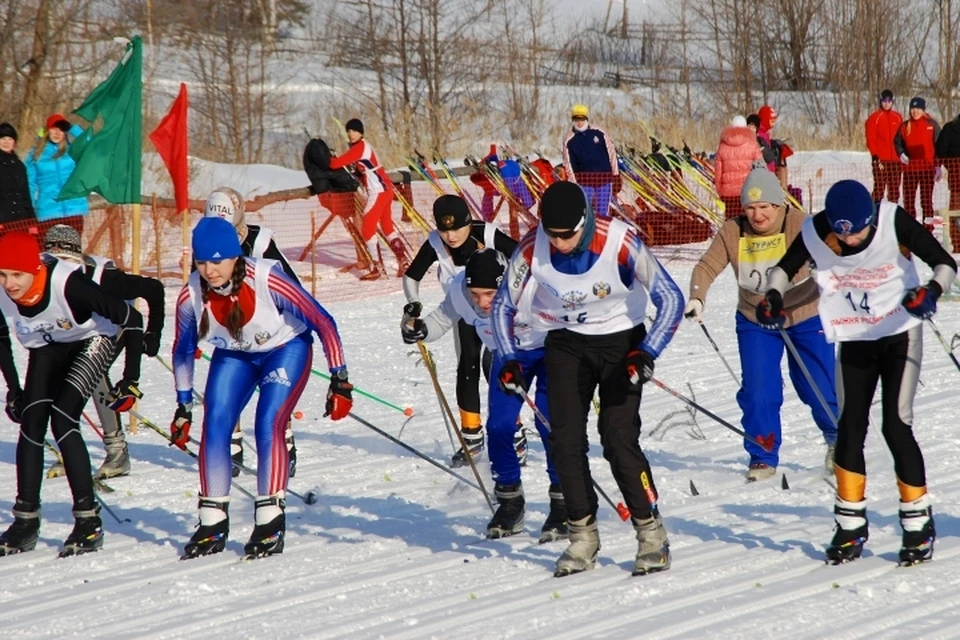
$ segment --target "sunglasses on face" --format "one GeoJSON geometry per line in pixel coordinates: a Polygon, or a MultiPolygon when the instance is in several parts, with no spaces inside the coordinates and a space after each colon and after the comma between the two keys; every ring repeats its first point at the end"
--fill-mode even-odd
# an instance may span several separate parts
{"type": "Polygon", "coordinates": [[[573,238],[584,225],[585,219],[581,218],[580,222],[572,229],[566,230],[555,230],[544,228],[544,231],[548,237],[557,239],[568,240],[573,238]]]}

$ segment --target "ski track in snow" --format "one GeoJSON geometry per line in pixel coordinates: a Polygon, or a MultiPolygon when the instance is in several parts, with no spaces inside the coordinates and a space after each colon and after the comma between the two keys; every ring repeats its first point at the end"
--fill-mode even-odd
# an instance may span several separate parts
{"type": "MultiPolygon", "coordinates": [[[[299,468],[290,486],[301,493],[316,489],[321,501],[312,507],[289,495],[287,544],[283,555],[242,564],[238,559],[253,522],[251,501],[235,490],[231,505],[231,538],[223,555],[180,563],[178,553],[196,526],[196,463],[145,428],[129,436],[134,474],[109,481],[117,491],[102,498],[130,523],[119,524],[103,512],[107,537],[101,553],[61,560],[55,554],[73,524],[65,479],[44,480],[42,538],[35,552],[0,560],[0,627],[7,638],[77,635],[93,637],[207,638],[216,633],[241,637],[390,638],[518,638],[754,637],[759,634],[796,638],[902,637],[952,637],[960,624],[960,474],[955,429],[960,413],[955,400],[959,373],[928,330],[920,386],[915,405],[915,430],[925,455],[938,532],[935,561],[909,569],[895,566],[900,534],[895,476],[878,427],[879,405],[867,440],[869,540],[863,559],[837,568],[822,563],[823,547],[833,534],[832,490],[823,480],[823,439],[788,382],[784,392],[782,461],[775,480],[747,485],[744,480],[746,456],[737,437],[700,413],[696,419],[706,441],[687,436],[686,413],[673,416],[674,427],[649,435],[660,420],[685,406],[656,387],[644,388],[642,444],[650,457],[672,546],[672,569],[636,579],[630,575],[636,546],[633,530],[601,502],[601,551],[595,571],[559,579],[552,578],[553,565],[566,543],[535,543],[549,506],[542,445],[532,438],[524,480],[527,503],[525,532],[507,540],[483,541],[489,509],[476,492],[349,419],[334,424],[322,417],[327,382],[312,377],[299,408],[306,415],[296,422],[299,468]],[[780,489],[783,473],[792,488],[780,489]],[[691,478],[701,495],[690,495],[691,478]]],[[[416,414],[403,431],[403,440],[442,462],[452,453],[429,378],[398,334],[397,321],[403,300],[397,280],[376,282],[369,299],[354,291],[328,304],[342,334],[353,383],[416,414]]],[[[657,365],[657,377],[687,396],[689,382],[697,401],[738,426],[735,385],[700,331],[686,321],[657,365]]],[[[709,294],[705,322],[735,372],[741,369],[733,327],[736,285],[732,274],[723,273],[709,294]]],[[[172,378],[158,363],[144,361],[142,414],[165,426],[174,409],[172,378]]],[[[8,422],[0,436],[0,526],[7,527],[14,494],[16,429],[8,422]]],[[[396,436],[406,419],[396,411],[356,394],[354,412],[396,436]]],[[[430,344],[451,404],[455,366],[451,339],[430,344]]],[[[601,455],[591,415],[591,462],[596,480],[617,500],[619,495],[601,455]]],[[[944,301],[936,320],[948,341],[960,324],[960,305],[944,301]]],[[[671,274],[685,290],[692,263],[684,258],[668,261],[671,274]]],[[[427,281],[423,289],[427,310],[440,301],[439,288],[427,281]]],[[[85,428],[95,466],[102,460],[102,447],[85,428]]],[[[348,282],[335,276],[322,284],[318,298],[348,282]]],[[[202,389],[208,363],[197,362],[197,389],[202,389]]],[[[243,475],[234,481],[255,492],[255,479],[243,475]]],[[[493,485],[485,458],[481,470],[488,491],[493,485]]],[[[177,295],[174,287],[167,289],[168,309],[177,295]]],[[[247,450],[247,465],[256,465],[254,452],[247,450]]],[[[23,376],[24,353],[15,347],[23,376]]],[[[320,349],[314,363],[326,369],[320,349]]]]}

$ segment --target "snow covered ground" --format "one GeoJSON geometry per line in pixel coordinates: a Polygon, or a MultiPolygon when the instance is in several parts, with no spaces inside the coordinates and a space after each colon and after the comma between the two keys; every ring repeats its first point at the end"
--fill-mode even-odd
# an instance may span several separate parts
{"type": "MultiPolygon", "coordinates": [[[[738,438],[701,414],[695,418],[706,440],[690,438],[686,423],[654,428],[684,405],[652,385],[644,389],[642,442],[653,465],[673,552],[673,567],[665,573],[635,579],[629,575],[636,547],[633,530],[602,504],[599,516],[602,547],[596,570],[558,580],[551,573],[565,542],[538,546],[535,540],[548,508],[543,449],[535,442],[524,475],[528,507],[525,533],[505,541],[482,541],[489,512],[481,495],[350,419],[335,424],[322,417],[326,382],[313,378],[299,408],[304,418],[295,422],[300,463],[290,487],[302,493],[316,488],[321,498],[314,507],[288,497],[288,539],[284,555],[249,563],[237,562],[253,523],[253,503],[234,489],[231,539],[224,554],[182,563],[177,557],[196,524],[197,467],[194,461],[145,428],[129,436],[134,473],[109,481],[117,491],[104,497],[125,523],[103,514],[108,537],[101,553],[61,560],[55,554],[73,524],[66,480],[45,480],[41,541],[36,551],[0,560],[0,628],[6,638],[63,636],[181,638],[238,637],[463,638],[875,637],[953,637],[960,625],[960,486],[957,387],[960,375],[929,331],[915,413],[916,433],[924,451],[939,536],[934,562],[911,569],[896,568],[899,539],[896,486],[890,457],[876,428],[868,436],[870,540],[864,558],[847,566],[827,567],[822,562],[823,545],[832,537],[832,490],[822,479],[824,446],[807,410],[789,386],[785,392],[782,467],[791,488],[783,491],[780,479],[746,486],[743,479],[746,458],[738,438]],[[691,479],[701,495],[690,495],[691,479]]],[[[416,409],[401,439],[443,462],[451,452],[427,373],[398,335],[398,320],[403,300],[396,279],[362,288],[346,275],[326,278],[319,294],[339,323],[354,384],[393,403],[416,409]],[[355,295],[325,298],[327,292],[350,286],[355,295]]],[[[657,376],[716,412],[736,424],[735,385],[697,327],[685,322],[657,365],[657,376]]],[[[739,370],[733,326],[735,278],[725,273],[710,294],[705,321],[727,359],[739,370]]],[[[142,413],[165,427],[174,412],[172,377],[158,362],[144,362],[142,413]]],[[[14,495],[16,427],[3,418],[0,434],[0,526],[7,527],[14,495]]],[[[400,412],[356,394],[354,412],[396,436],[406,419],[400,412]]],[[[452,403],[454,351],[450,340],[432,346],[452,403]]],[[[598,483],[617,496],[591,421],[592,465],[598,483]]],[[[936,320],[948,339],[960,329],[960,306],[944,301],[936,320]]],[[[670,260],[668,268],[684,290],[693,264],[684,257],[670,260]]],[[[104,453],[94,433],[84,426],[96,466],[104,453]]],[[[439,302],[439,287],[425,286],[426,307],[439,302]]],[[[206,362],[198,362],[198,386],[205,379],[206,362]]],[[[255,491],[251,478],[240,477],[237,483],[255,491]]],[[[668,422],[690,421],[684,414],[668,422]]],[[[484,463],[485,483],[493,487],[484,463]]]]}

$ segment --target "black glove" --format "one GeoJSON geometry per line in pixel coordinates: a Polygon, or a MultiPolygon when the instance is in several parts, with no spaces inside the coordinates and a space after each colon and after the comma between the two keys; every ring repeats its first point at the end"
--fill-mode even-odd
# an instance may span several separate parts
{"type": "Polygon", "coordinates": [[[422,310],[422,303],[418,301],[408,302],[408,303],[404,305],[403,310],[404,315],[408,318],[419,318],[421,314],[422,310]]]}
{"type": "Polygon", "coordinates": [[[22,395],[22,390],[18,388],[8,390],[6,398],[5,413],[11,421],[18,424],[21,422],[23,409],[22,404],[23,400],[22,395]]]}
{"type": "Polygon", "coordinates": [[[401,328],[402,338],[405,344],[413,344],[426,339],[428,331],[427,327],[424,321],[419,319],[412,319],[411,321],[402,323],[401,328]]]}
{"type": "Polygon", "coordinates": [[[328,391],[324,417],[328,416],[335,420],[339,420],[347,416],[352,407],[352,393],[353,385],[347,380],[347,371],[344,369],[331,377],[330,384],[328,391]]]}
{"type": "Polygon", "coordinates": [[[192,423],[192,403],[188,405],[178,403],[174,418],[170,425],[171,437],[170,436],[171,444],[185,450],[186,446],[189,441],[189,434],[192,423]]]}
{"type": "Polygon", "coordinates": [[[158,355],[160,347],[160,334],[155,332],[145,332],[142,339],[143,347],[143,353],[149,357],[155,357],[158,355]]]}
{"type": "Polygon", "coordinates": [[[931,282],[924,286],[912,289],[907,292],[902,301],[903,305],[910,314],[922,320],[927,320],[933,317],[937,309],[937,300],[941,292],[939,284],[935,282],[931,282]]]}
{"type": "Polygon", "coordinates": [[[125,412],[130,410],[138,399],[143,398],[143,393],[139,390],[138,381],[124,378],[114,386],[108,395],[107,399],[109,408],[116,412],[125,412]]]}
{"type": "Polygon", "coordinates": [[[630,351],[626,357],[626,370],[628,378],[633,385],[641,385],[651,379],[654,373],[654,360],[653,356],[641,348],[630,351]]]}
{"type": "Polygon", "coordinates": [[[498,375],[498,379],[501,389],[506,393],[520,396],[521,392],[526,393],[529,389],[530,383],[524,374],[522,364],[516,360],[508,360],[502,367],[498,375]]]}
{"type": "Polygon", "coordinates": [[[776,330],[783,327],[786,320],[786,316],[784,312],[783,299],[779,291],[773,289],[767,292],[763,300],[757,305],[756,312],[756,316],[758,324],[767,329],[776,330]]]}

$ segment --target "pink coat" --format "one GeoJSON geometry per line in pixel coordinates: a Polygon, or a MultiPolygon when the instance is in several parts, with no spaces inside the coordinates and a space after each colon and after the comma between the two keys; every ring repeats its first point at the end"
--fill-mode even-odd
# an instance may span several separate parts
{"type": "Polygon", "coordinates": [[[762,160],[762,154],[754,133],[750,127],[741,127],[729,126],[722,131],[719,145],[714,162],[715,174],[715,186],[719,195],[728,198],[739,197],[741,188],[755,161],[762,160]]]}

